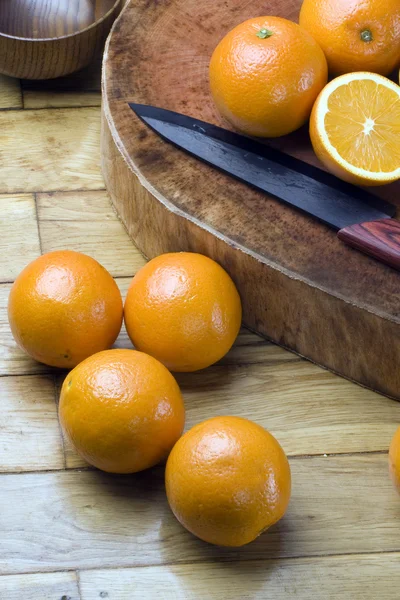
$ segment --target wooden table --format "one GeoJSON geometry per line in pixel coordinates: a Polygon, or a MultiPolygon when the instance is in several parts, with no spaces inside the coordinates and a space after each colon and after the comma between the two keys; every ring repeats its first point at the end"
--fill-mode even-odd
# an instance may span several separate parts
{"type": "MultiPolygon", "coordinates": [[[[0,400],[0,600],[127,600],[147,598],[178,599],[216,599],[386,600],[400,598],[400,500],[393,490],[387,472],[387,447],[400,419],[400,404],[339,378],[243,330],[234,348],[222,362],[203,372],[178,376],[187,405],[187,427],[214,414],[244,415],[267,427],[279,440],[289,455],[293,477],[293,495],[287,516],[269,532],[243,549],[217,548],[201,542],[184,530],[169,512],[163,488],[163,468],[132,476],[110,476],[88,467],[61,436],[57,416],[57,397],[63,374],[31,360],[16,347],[8,327],[6,309],[9,287],[22,268],[40,254],[58,248],[69,248],[90,254],[114,274],[123,294],[136,270],[145,264],[110,207],[99,166],[100,103],[98,64],[85,72],[62,81],[38,84],[0,78],[0,400]]],[[[122,332],[117,345],[129,347],[127,336],[122,332]]]]}

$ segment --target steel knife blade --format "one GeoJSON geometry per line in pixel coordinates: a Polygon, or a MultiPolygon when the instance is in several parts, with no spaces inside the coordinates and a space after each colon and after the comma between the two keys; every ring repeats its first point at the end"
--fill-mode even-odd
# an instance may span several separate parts
{"type": "Polygon", "coordinates": [[[396,207],[357,187],[346,183],[327,173],[250,138],[185,115],[148,105],[129,103],[130,107],[142,121],[165,140],[192,155],[228,174],[308,214],[336,230],[340,240],[400,270],[400,222],[392,218],[396,212],[396,207]]]}

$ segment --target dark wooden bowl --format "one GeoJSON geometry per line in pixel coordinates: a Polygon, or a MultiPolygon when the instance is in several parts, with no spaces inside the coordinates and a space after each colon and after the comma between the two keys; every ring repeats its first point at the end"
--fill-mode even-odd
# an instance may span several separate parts
{"type": "Polygon", "coordinates": [[[101,48],[115,18],[118,14],[122,5],[122,0],[0,0],[0,73],[20,78],[31,79],[49,79],[66,75],[82,68],[90,62],[101,48]]]}

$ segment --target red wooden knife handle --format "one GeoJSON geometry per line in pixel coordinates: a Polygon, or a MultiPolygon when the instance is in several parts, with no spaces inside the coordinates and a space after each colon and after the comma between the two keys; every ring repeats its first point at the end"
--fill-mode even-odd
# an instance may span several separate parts
{"type": "Polygon", "coordinates": [[[394,268],[400,271],[400,221],[390,218],[356,224],[339,230],[338,235],[340,240],[362,252],[369,255],[394,268]]]}

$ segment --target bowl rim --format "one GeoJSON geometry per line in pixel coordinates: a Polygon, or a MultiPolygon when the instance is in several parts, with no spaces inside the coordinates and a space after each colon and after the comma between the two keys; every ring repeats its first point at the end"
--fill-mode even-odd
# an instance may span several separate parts
{"type": "Polygon", "coordinates": [[[54,42],[65,39],[71,38],[84,33],[98,26],[104,21],[115,11],[119,4],[122,4],[122,0],[115,0],[113,5],[101,18],[82,29],[80,29],[72,33],[61,36],[55,37],[33,38],[16,36],[5,33],[0,30],[0,38],[3,38],[17,41],[28,42],[54,42]]]}

